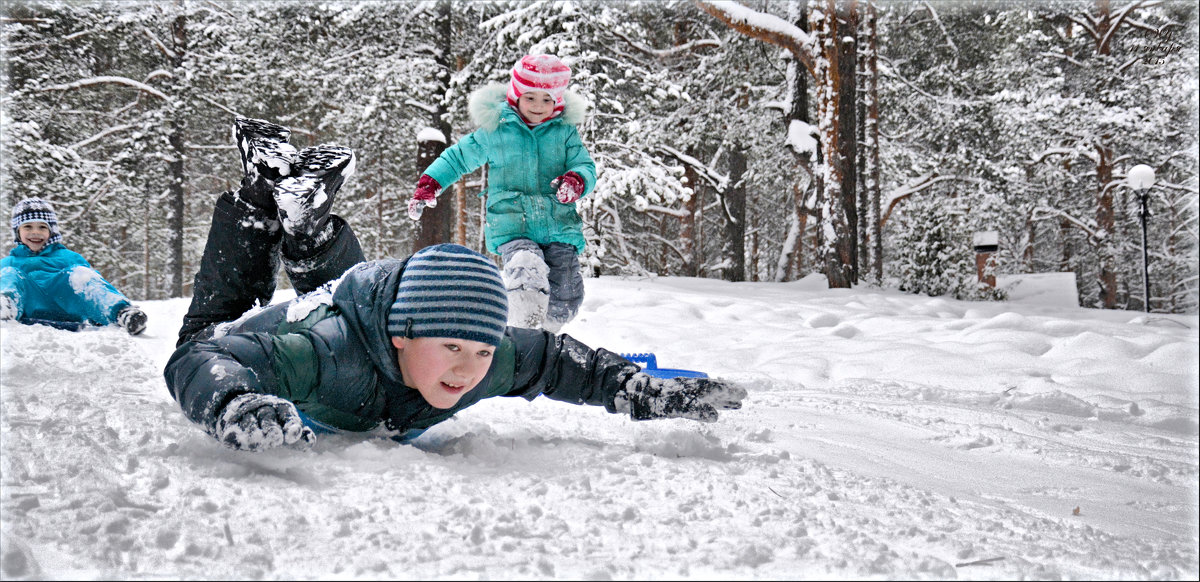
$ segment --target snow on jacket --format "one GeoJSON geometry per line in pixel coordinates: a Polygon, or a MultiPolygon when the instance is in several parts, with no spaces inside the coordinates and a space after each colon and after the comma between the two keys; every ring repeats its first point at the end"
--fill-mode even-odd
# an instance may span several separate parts
{"type": "Polygon", "coordinates": [[[89,322],[99,325],[108,325],[116,322],[117,314],[130,304],[127,298],[93,269],[85,258],[60,243],[52,243],[36,254],[23,244],[12,249],[9,255],[0,261],[0,293],[12,298],[18,309],[18,320],[27,321],[35,319],[69,322],[89,322]]]}
{"type": "Polygon", "coordinates": [[[575,127],[584,120],[586,104],[583,98],[572,92],[565,93],[563,114],[530,128],[506,102],[507,84],[491,84],[475,92],[469,99],[469,110],[472,121],[480,128],[445,150],[424,172],[445,188],[464,175],[488,164],[487,209],[485,232],[488,251],[497,254],[500,245],[517,238],[528,238],[540,244],[559,242],[573,245],[581,253],[585,245],[581,222],[574,203],[564,204],[558,201],[551,181],[569,171],[577,172],[585,181],[584,197],[593,190],[596,179],[595,166],[575,127]]]}
{"type": "Polygon", "coordinates": [[[234,324],[225,336],[185,343],[175,351],[163,372],[169,389],[187,417],[214,435],[217,417],[224,405],[238,395],[251,392],[273,394],[293,402],[301,412],[321,424],[345,431],[369,431],[381,426],[399,432],[430,427],[482,399],[495,396],[521,396],[531,400],[541,394],[558,401],[604,406],[612,413],[613,398],[622,381],[639,368],[607,350],[592,350],[569,336],[509,327],[495,352],[492,365],[483,380],[450,409],[436,409],[403,383],[396,353],[386,329],[388,315],[405,262],[391,259],[359,263],[335,282],[286,303],[276,304],[234,324]]]}

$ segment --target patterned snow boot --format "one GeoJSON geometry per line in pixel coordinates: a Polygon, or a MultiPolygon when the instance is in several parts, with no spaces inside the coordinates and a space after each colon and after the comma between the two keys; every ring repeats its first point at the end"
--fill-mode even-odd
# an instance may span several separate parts
{"type": "Polygon", "coordinates": [[[291,133],[287,128],[267,121],[237,116],[233,125],[234,140],[238,147],[244,172],[244,177],[237,195],[245,201],[272,214],[277,210],[273,194],[275,185],[283,178],[292,174],[292,167],[297,155],[296,148],[288,142],[291,133]]]}
{"type": "Polygon", "coordinates": [[[508,325],[515,327],[541,329],[545,321],[549,300],[548,268],[543,259],[534,252],[523,250],[517,252],[505,263],[503,274],[509,305],[509,314],[508,325]]]}
{"type": "Polygon", "coordinates": [[[334,231],[329,222],[331,208],[336,194],[346,179],[354,173],[356,157],[350,148],[328,144],[305,148],[298,153],[292,168],[292,174],[280,180],[275,186],[274,195],[279,217],[285,232],[285,254],[295,257],[309,256],[332,237],[334,231]]]}

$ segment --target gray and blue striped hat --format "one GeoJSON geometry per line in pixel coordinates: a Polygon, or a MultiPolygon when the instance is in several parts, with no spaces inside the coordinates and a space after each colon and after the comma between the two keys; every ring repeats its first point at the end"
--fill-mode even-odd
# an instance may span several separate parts
{"type": "Polygon", "coordinates": [[[62,242],[62,236],[58,228],[58,223],[56,214],[51,204],[37,197],[22,200],[15,205],[12,211],[11,226],[13,230],[16,243],[20,244],[19,227],[23,224],[31,222],[43,222],[49,225],[51,236],[47,241],[47,245],[62,242]]]}
{"type": "Polygon", "coordinates": [[[391,308],[388,320],[388,334],[393,337],[443,337],[477,341],[498,347],[505,331],[508,309],[505,288],[500,272],[493,262],[481,254],[456,244],[439,244],[421,249],[409,259],[400,280],[395,301],[391,308]]]}

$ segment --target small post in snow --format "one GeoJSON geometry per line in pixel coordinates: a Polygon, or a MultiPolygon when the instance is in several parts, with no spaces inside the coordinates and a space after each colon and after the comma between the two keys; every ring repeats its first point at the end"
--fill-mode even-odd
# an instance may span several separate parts
{"type": "Polygon", "coordinates": [[[1144,305],[1144,311],[1150,313],[1150,289],[1148,271],[1147,227],[1148,211],[1148,189],[1154,184],[1156,176],[1152,167],[1143,164],[1139,164],[1130,169],[1126,178],[1128,186],[1137,191],[1140,198],[1140,217],[1142,240],[1142,254],[1144,305]]]}
{"type": "Polygon", "coordinates": [[[998,250],[998,231],[982,231],[974,233],[973,243],[976,259],[976,268],[978,281],[990,288],[995,288],[996,282],[994,273],[988,270],[989,263],[993,254],[998,250]]]}

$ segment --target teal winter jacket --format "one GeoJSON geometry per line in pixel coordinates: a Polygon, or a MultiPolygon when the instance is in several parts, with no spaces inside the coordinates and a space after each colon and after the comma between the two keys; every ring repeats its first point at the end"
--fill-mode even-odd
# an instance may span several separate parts
{"type": "Polygon", "coordinates": [[[9,256],[0,261],[0,293],[10,297],[18,308],[17,320],[21,321],[44,320],[63,322],[88,322],[98,325],[108,325],[116,322],[118,313],[130,304],[127,298],[93,269],[85,258],[60,243],[52,243],[35,254],[23,243],[12,249],[9,256]]]}
{"type": "Polygon", "coordinates": [[[594,189],[596,178],[595,164],[582,142],[576,127],[584,119],[586,108],[583,98],[571,92],[564,94],[564,114],[530,128],[506,102],[507,85],[493,83],[477,91],[469,98],[469,109],[472,121],[480,128],[445,150],[424,172],[445,188],[464,175],[488,164],[486,199],[487,206],[485,234],[488,251],[496,254],[500,245],[518,238],[527,238],[542,245],[557,242],[571,244],[580,252],[585,248],[585,241],[575,203],[560,203],[550,182],[571,170],[582,177],[585,185],[584,197],[594,189]]]}

